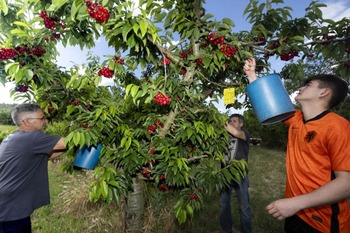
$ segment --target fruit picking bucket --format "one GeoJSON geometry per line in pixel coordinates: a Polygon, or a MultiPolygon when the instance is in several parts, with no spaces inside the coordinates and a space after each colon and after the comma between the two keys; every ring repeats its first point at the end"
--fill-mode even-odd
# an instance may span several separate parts
{"type": "Polygon", "coordinates": [[[85,144],[83,147],[79,149],[74,160],[73,166],[78,167],[89,170],[93,170],[96,166],[99,160],[100,154],[102,147],[101,145],[88,147],[85,144]]]}
{"type": "Polygon", "coordinates": [[[294,114],[295,109],[289,96],[287,92],[282,83],[280,75],[275,73],[276,74],[270,74],[258,79],[251,83],[246,87],[246,91],[253,108],[260,122],[265,125],[270,124],[276,123],[284,120],[288,118],[294,114]]]}

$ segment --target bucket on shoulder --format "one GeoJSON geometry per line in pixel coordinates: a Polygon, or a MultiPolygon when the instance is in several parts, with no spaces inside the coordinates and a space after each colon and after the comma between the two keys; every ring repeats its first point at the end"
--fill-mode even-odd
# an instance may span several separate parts
{"type": "Polygon", "coordinates": [[[270,74],[258,79],[251,83],[246,87],[246,91],[250,101],[257,116],[259,121],[264,125],[271,124],[279,122],[284,120],[290,117],[295,113],[295,109],[293,104],[287,92],[282,83],[280,75],[276,73],[270,74]]]}
{"type": "Polygon", "coordinates": [[[78,151],[74,160],[73,164],[76,168],[77,167],[89,170],[93,170],[96,166],[99,160],[100,154],[102,147],[102,145],[98,144],[100,145],[87,147],[85,144],[82,148],[81,147],[78,151]]]}

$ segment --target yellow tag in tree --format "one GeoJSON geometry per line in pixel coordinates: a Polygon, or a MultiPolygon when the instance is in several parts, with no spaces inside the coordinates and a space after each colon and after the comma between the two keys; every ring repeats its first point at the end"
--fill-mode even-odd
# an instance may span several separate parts
{"type": "Polygon", "coordinates": [[[235,101],[235,88],[228,88],[224,89],[224,102],[225,106],[227,104],[233,104],[235,101]]]}

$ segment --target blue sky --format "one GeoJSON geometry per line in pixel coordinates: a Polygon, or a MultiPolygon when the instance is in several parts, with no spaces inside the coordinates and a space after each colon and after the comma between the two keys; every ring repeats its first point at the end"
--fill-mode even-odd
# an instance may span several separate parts
{"type": "MultiPolygon", "coordinates": [[[[238,31],[243,30],[250,30],[250,25],[245,20],[243,12],[247,5],[248,0],[240,0],[236,1],[232,0],[206,0],[206,13],[211,13],[217,20],[221,20],[223,18],[230,18],[235,22],[235,26],[234,30],[238,31]]],[[[344,17],[350,17],[350,0],[323,0],[319,2],[326,3],[328,7],[323,10],[325,17],[330,18],[334,20],[338,20],[344,17]]],[[[73,63],[80,64],[85,62],[87,51],[81,51],[79,47],[73,48],[74,47],[64,48],[63,46],[59,46],[60,56],[58,59],[58,65],[65,67],[70,67],[73,63]]],[[[293,10],[292,17],[299,17],[304,15],[305,9],[312,0],[284,0],[284,5],[280,4],[281,8],[283,5],[290,6],[293,10]]],[[[107,47],[106,43],[99,41],[96,44],[96,48],[92,50],[94,54],[101,56],[103,60],[103,55],[113,54],[113,50],[107,47]]],[[[0,84],[0,103],[13,103],[13,101],[9,95],[9,89],[14,85],[8,84],[5,87],[0,84]]],[[[277,61],[272,64],[272,69],[278,72],[283,65],[283,61],[277,61]]],[[[223,111],[225,111],[221,102],[217,106],[223,111]]]]}

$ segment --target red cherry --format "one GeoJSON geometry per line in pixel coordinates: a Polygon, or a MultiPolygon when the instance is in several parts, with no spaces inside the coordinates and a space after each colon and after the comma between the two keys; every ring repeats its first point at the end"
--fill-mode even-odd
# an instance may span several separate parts
{"type": "Polygon", "coordinates": [[[164,181],[165,180],[165,176],[164,175],[160,175],[159,178],[160,181],[164,181]]]}

